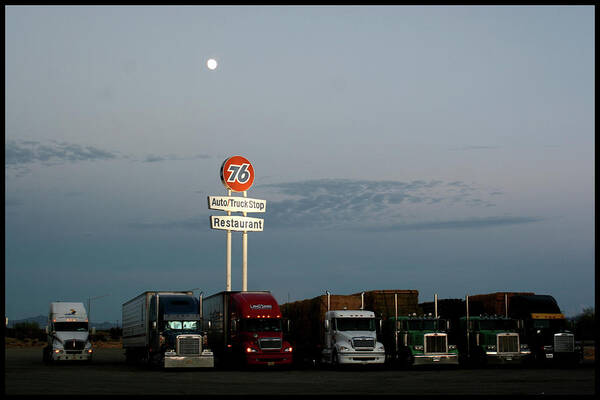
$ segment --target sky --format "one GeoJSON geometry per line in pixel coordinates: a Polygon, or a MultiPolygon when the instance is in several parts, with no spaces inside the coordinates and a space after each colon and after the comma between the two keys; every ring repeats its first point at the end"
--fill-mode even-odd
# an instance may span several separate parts
{"type": "MultiPolygon", "coordinates": [[[[228,195],[219,175],[224,159],[241,154],[253,164],[255,179],[246,196],[266,200],[266,213],[249,215],[264,218],[264,231],[248,233],[248,290],[270,290],[280,303],[324,295],[386,289],[419,290],[419,302],[501,291],[522,291],[553,295],[567,317],[595,305],[595,134],[595,8],[591,6],[5,6],[5,313],[9,321],[46,314],[52,300],[91,302],[91,321],[121,321],[121,304],[147,290],[190,290],[207,296],[226,289],[226,232],[210,228],[209,217],[225,213],[208,209],[207,197],[228,195]],[[214,71],[205,65],[211,57],[219,63],[214,71]]],[[[242,289],[242,234],[232,233],[232,290],[242,289]]]]}

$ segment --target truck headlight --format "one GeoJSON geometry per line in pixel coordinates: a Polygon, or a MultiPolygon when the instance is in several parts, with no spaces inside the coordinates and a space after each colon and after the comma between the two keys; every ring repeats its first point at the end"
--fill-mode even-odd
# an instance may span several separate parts
{"type": "Polygon", "coordinates": [[[457,349],[456,345],[449,345],[448,348],[450,350],[455,350],[457,349]]]}
{"type": "Polygon", "coordinates": [[[247,353],[256,352],[257,352],[257,350],[251,347],[247,347],[246,350],[247,353]]]}
{"type": "Polygon", "coordinates": [[[345,346],[340,345],[338,349],[340,350],[338,351],[347,351],[351,349],[345,346]]]}
{"type": "Polygon", "coordinates": [[[424,346],[422,345],[415,345],[413,346],[414,350],[418,350],[420,351],[424,350],[424,346]]]}
{"type": "Polygon", "coordinates": [[[545,351],[551,351],[553,350],[553,346],[551,345],[546,345],[543,347],[545,351]]]}
{"type": "Polygon", "coordinates": [[[284,348],[284,352],[292,352],[292,348],[291,346],[289,347],[284,348]]]}
{"type": "Polygon", "coordinates": [[[487,345],[487,350],[491,351],[495,351],[496,349],[496,345],[487,345]]]}
{"type": "Polygon", "coordinates": [[[529,350],[529,346],[526,344],[521,344],[520,346],[521,350],[529,350]]]}

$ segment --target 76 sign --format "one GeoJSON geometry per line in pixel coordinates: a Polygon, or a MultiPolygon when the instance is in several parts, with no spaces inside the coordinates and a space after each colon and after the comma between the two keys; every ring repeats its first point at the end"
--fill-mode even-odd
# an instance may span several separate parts
{"type": "Polygon", "coordinates": [[[247,190],[252,186],[254,179],[254,170],[252,164],[245,158],[241,156],[232,156],[224,161],[221,167],[220,173],[221,179],[226,188],[236,192],[242,192],[247,190]]]}

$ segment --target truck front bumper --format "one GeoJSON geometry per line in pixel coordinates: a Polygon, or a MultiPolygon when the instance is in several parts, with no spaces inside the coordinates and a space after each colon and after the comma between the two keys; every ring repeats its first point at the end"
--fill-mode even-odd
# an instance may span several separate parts
{"type": "Polygon", "coordinates": [[[385,361],[385,352],[337,352],[339,364],[383,364],[385,361]]]}
{"type": "Polygon", "coordinates": [[[78,353],[74,353],[62,351],[58,353],[52,351],[51,358],[52,360],[69,361],[88,361],[92,359],[92,353],[85,350],[78,353]]]}
{"type": "Polygon", "coordinates": [[[526,358],[531,354],[529,353],[504,353],[490,352],[486,352],[486,360],[488,364],[500,365],[501,364],[519,364],[523,363],[526,358]]]}
{"type": "Polygon", "coordinates": [[[292,352],[257,352],[255,353],[246,353],[246,363],[249,365],[264,365],[268,366],[283,365],[288,365],[292,363],[292,352]]]}
{"type": "Polygon", "coordinates": [[[213,352],[203,351],[201,355],[195,356],[182,356],[169,354],[165,354],[164,361],[164,368],[214,368],[214,357],[213,352]]]}
{"type": "Polygon", "coordinates": [[[458,354],[454,353],[444,353],[442,354],[414,354],[414,360],[413,365],[417,366],[420,365],[458,365],[458,354]]]}

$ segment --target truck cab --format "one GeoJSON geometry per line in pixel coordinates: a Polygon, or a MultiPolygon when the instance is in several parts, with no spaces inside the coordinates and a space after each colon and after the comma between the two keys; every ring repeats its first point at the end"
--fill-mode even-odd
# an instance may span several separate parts
{"type": "Polygon", "coordinates": [[[392,362],[397,362],[401,365],[407,366],[432,365],[458,365],[458,352],[456,344],[449,342],[447,331],[450,323],[444,319],[434,317],[430,315],[417,316],[416,313],[410,316],[393,317],[386,321],[386,337],[390,338],[393,343],[385,343],[392,358],[392,362]],[[392,354],[389,349],[394,347],[396,351],[392,354]]]}
{"type": "Polygon", "coordinates": [[[239,292],[231,294],[231,304],[230,302],[232,343],[237,346],[245,365],[264,365],[271,366],[292,364],[292,348],[288,342],[283,339],[283,325],[278,304],[270,293],[250,292],[239,292]]]}
{"type": "MultiPolygon", "coordinates": [[[[71,360],[92,361],[93,348],[90,339],[89,323],[87,313],[83,303],[77,302],[51,302],[48,318],[48,324],[45,329],[47,334],[47,346],[43,348],[43,361],[48,362],[60,360],[71,360]]],[[[95,329],[92,329],[91,335],[95,333],[95,329]]]]}
{"type": "Polygon", "coordinates": [[[322,351],[322,362],[336,366],[351,364],[383,364],[385,360],[385,352],[384,345],[377,341],[375,313],[371,311],[359,310],[330,310],[325,313],[325,333],[324,347],[322,351]]]}
{"type": "Polygon", "coordinates": [[[509,310],[512,315],[523,320],[521,333],[529,342],[535,361],[539,363],[566,364],[578,364],[583,358],[583,351],[579,343],[575,342],[574,334],[568,329],[566,320],[554,298],[548,295],[530,295],[526,296],[512,296],[509,310]]]}
{"type": "Polygon", "coordinates": [[[150,331],[151,343],[158,343],[158,350],[154,356],[160,358],[159,363],[166,368],[181,367],[214,367],[213,352],[207,348],[207,338],[202,330],[199,301],[196,297],[178,294],[160,294],[157,296],[153,296],[150,301],[150,321],[153,327],[150,331]],[[157,297],[159,305],[158,313],[156,313],[156,301],[157,297]]]}
{"type": "Polygon", "coordinates": [[[519,321],[505,316],[493,315],[481,315],[468,318],[464,317],[460,318],[460,325],[463,336],[462,346],[460,347],[461,355],[465,356],[464,361],[482,365],[489,364],[520,364],[527,360],[531,353],[528,344],[522,342],[518,331],[519,325],[519,321]]]}

